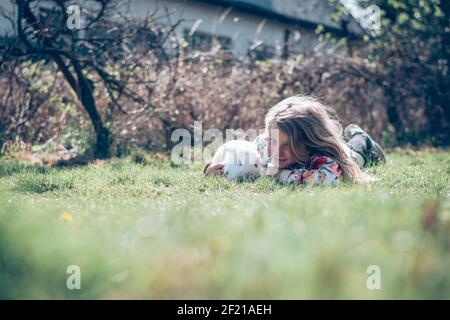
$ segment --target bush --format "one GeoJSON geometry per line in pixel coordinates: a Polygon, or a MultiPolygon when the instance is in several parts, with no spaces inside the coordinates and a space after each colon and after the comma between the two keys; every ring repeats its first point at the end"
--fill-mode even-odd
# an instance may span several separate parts
{"type": "MultiPolygon", "coordinates": [[[[193,133],[193,121],[202,121],[203,129],[214,128],[221,130],[230,129],[262,129],[265,112],[277,102],[286,97],[297,94],[314,95],[335,108],[344,125],[355,121],[386,145],[398,144],[396,137],[413,132],[415,136],[400,142],[427,142],[420,136],[427,137],[428,121],[424,100],[415,95],[399,102],[399,115],[408,126],[396,128],[390,123],[387,109],[388,103],[382,83],[385,75],[377,65],[359,57],[328,56],[318,53],[306,56],[302,55],[285,60],[273,60],[255,61],[238,59],[221,51],[213,53],[182,52],[165,66],[156,66],[150,58],[145,69],[133,70],[156,84],[151,89],[134,83],[133,91],[144,97],[144,104],[122,96],[118,101],[124,110],[120,110],[106,102],[107,90],[99,85],[95,93],[99,110],[113,136],[113,155],[128,155],[134,147],[139,147],[157,151],[168,151],[172,147],[171,134],[175,128],[184,128],[193,133]]],[[[40,144],[51,139],[63,142],[65,137],[71,137],[69,145],[83,144],[87,141],[73,141],[78,137],[86,138],[91,130],[88,117],[67,86],[57,81],[58,75],[52,66],[39,64],[40,73],[35,76],[34,83],[43,83],[51,73],[56,82],[37,112],[22,113],[23,122],[18,126],[3,124],[11,119],[4,111],[1,120],[3,141],[17,137],[29,143],[40,144]]],[[[30,101],[29,85],[20,86],[14,83],[12,89],[18,98],[6,105],[10,113],[28,109],[23,106],[30,101]]],[[[5,91],[9,85],[6,77],[0,79],[0,85],[5,91]]],[[[19,74],[30,65],[19,65],[19,74]]],[[[34,90],[42,91],[45,86],[41,85],[34,90]]],[[[407,81],[421,81],[411,78],[407,81]]],[[[127,70],[118,70],[119,74],[127,70]]]]}

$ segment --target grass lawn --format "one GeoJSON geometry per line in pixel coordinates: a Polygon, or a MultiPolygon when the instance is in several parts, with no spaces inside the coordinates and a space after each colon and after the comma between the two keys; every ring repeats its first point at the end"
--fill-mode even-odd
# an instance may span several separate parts
{"type": "Polygon", "coordinates": [[[0,298],[134,298],[289,299],[322,298],[378,299],[393,298],[450,298],[450,154],[446,151],[389,153],[387,164],[369,170],[380,179],[371,185],[356,185],[344,184],[335,188],[293,188],[278,185],[267,176],[255,182],[231,183],[220,177],[204,177],[200,167],[174,166],[156,160],[147,165],[135,164],[129,159],[120,159],[77,167],[53,169],[35,167],[0,159],[0,298]],[[81,271],[81,290],[69,290],[66,286],[69,265],[78,265],[81,271]],[[366,284],[368,277],[367,268],[372,265],[380,266],[381,274],[381,290],[369,290],[366,284]]]}

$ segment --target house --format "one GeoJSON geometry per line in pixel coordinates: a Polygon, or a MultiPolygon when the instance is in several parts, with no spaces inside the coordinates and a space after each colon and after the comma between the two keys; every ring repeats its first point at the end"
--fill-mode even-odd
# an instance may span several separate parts
{"type": "Polygon", "coordinates": [[[319,37],[316,31],[319,26],[335,35],[346,35],[358,40],[365,32],[354,18],[350,17],[338,24],[331,19],[337,7],[326,0],[182,0],[132,0],[130,10],[134,14],[143,16],[147,13],[155,10],[162,13],[170,12],[172,22],[183,18],[185,20],[176,31],[178,36],[184,38],[194,47],[201,50],[208,50],[215,39],[224,49],[228,49],[238,56],[247,55],[251,52],[257,55],[268,56],[283,56],[316,50],[320,50],[330,45],[319,41],[319,37]]]}
{"type": "MultiPolygon", "coordinates": [[[[144,17],[153,12],[165,18],[168,24],[167,13],[172,21],[184,20],[175,31],[179,38],[183,38],[193,47],[200,50],[207,51],[216,43],[220,44],[223,49],[229,50],[237,56],[253,55],[258,58],[275,57],[285,57],[291,54],[321,50],[332,45],[326,42],[321,42],[316,31],[319,26],[332,34],[349,36],[357,41],[365,32],[354,18],[349,17],[339,23],[333,21],[332,16],[336,9],[336,5],[327,0],[130,0],[126,10],[137,17],[144,17]]],[[[11,33],[8,21],[0,17],[0,34],[11,33]]],[[[12,9],[10,1],[2,1],[1,7],[12,9]]],[[[82,5],[82,1],[73,1],[82,5]]]]}

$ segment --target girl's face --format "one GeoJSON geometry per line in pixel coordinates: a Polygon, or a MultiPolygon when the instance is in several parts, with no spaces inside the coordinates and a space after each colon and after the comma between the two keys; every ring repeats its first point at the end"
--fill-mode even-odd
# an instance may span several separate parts
{"type": "Polygon", "coordinates": [[[275,128],[270,130],[269,131],[269,136],[268,153],[272,160],[275,165],[278,161],[278,167],[281,169],[285,168],[288,166],[297,162],[289,144],[289,138],[287,134],[281,130],[275,128]]]}

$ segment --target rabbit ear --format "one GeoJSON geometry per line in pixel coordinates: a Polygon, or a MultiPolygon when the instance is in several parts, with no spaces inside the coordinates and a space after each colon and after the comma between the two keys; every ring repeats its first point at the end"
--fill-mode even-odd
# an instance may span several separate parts
{"type": "Polygon", "coordinates": [[[203,171],[206,175],[206,171],[211,164],[213,162],[209,161],[211,162],[207,162],[204,167],[203,171]]]}

